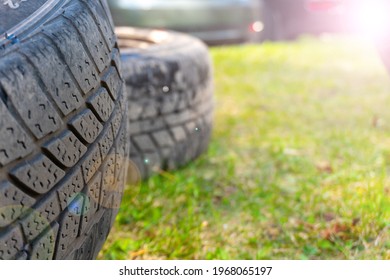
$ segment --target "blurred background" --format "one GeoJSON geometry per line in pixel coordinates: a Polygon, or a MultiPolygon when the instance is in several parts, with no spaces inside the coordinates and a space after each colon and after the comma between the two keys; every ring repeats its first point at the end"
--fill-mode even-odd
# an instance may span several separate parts
{"type": "Polygon", "coordinates": [[[389,27],[389,1],[377,0],[110,0],[116,24],[183,31],[195,35],[211,45],[210,54],[213,61],[216,105],[214,131],[208,152],[184,168],[174,172],[162,173],[141,183],[137,189],[128,186],[116,223],[99,258],[104,259],[390,259],[390,91],[390,79],[383,60],[390,66],[389,27]]]}
{"type": "Polygon", "coordinates": [[[160,29],[169,29],[189,33],[203,40],[210,45],[231,43],[260,42],[267,40],[289,40],[294,39],[303,34],[320,34],[325,32],[340,33],[358,33],[368,36],[377,38],[385,35],[389,25],[389,1],[381,0],[235,0],[109,0],[115,23],[119,26],[130,26],[160,29]]]}

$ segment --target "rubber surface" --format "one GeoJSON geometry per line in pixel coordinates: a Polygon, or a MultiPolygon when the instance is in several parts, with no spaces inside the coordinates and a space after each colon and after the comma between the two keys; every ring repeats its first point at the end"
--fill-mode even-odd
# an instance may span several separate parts
{"type": "MultiPolygon", "coordinates": [[[[20,19],[12,28],[12,40],[3,36],[0,42],[0,259],[92,259],[96,257],[108,234],[120,204],[127,168],[128,147],[126,114],[127,106],[124,92],[125,86],[120,74],[120,59],[113,28],[105,0],[62,0],[53,2],[54,6],[43,5],[30,12],[23,10],[29,17],[20,19]]],[[[19,1],[20,6],[33,1],[19,1]]]]}
{"type": "Polygon", "coordinates": [[[207,47],[199,40],[183,34],[171,32],[143,30],[131,28],[116,28],[121,54],[123,73],[127,88],[129,103],[129,116],[131,151],[130,157],[135,169],[131,169],[131,175],[135,181],[138,174],[141,178],[145,178],[156,172],[174,169],[184,165],[198,156],[207,149],[212,128],[213,98],[212,67],[207,47]]]}

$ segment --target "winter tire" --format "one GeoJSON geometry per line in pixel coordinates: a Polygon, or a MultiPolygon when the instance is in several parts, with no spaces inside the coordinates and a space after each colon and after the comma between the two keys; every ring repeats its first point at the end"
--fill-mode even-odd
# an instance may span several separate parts
{"type": "Polygon", "coordinates": [[[3,0],[0,4],[0,58],[0,259],[92,259],[96,257],[109,232],[121,201],[126,171],[127,144],[126,120],[124,116],[127,106],[124,93],[125,87],[119,71],[120,58],[106,0],[3,0]]]}
{"type": "Polygon", "coordinates": [[[198,156],[208,147],[212,126],[213,98],[212,72],[210,59],[207,48],[200,40],[180,33],[122,27],[116,28],[121,54],[123,73],[128,93],[131,152],[130,156],[132,164],[131,175],[134,179],[138,173],[142,179],[156,172],[174,169],[184,165],[198,156]]]}

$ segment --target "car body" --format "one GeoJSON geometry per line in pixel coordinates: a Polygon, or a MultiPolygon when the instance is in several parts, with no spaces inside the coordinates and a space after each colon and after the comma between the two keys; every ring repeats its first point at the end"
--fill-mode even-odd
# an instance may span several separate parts
{"type": "Polygon", "coordinates": [[[169,29],[188,33],[197,37],[209,44],[215,44],[235,42],[242,42],[257,39],[262,30],[262,26],[259,0],[108,0],[114,21],[117,26],[130,26],[146,28],[169,29]]]}

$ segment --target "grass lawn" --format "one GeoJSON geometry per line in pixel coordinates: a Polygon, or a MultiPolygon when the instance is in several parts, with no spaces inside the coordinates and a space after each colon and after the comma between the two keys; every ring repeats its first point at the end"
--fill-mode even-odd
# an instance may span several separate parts
{"type": "Polygon", "coordinates": [[[352,38],[315,39],[302,38],[298,42],[213,48],[211,53],[215,66],[216,108],[214,134],[208,153],[180,171],[151,178],[138,188],[128,188],[115,225],[100,255],[99,259],[390,259],[390,80],[374,49],[367,44],[352,38]]]}

